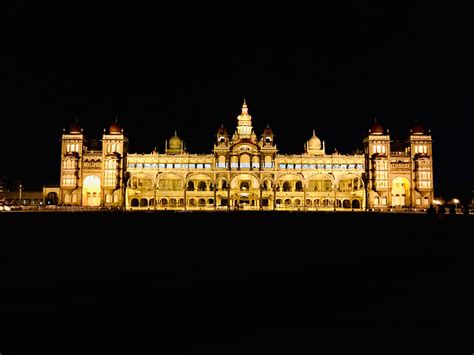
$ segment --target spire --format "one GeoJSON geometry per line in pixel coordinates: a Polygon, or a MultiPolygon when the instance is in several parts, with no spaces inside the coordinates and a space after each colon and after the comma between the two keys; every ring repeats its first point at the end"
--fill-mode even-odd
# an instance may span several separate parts
{"type": "Polygon", "coordinates": [[[313,129],[313,137],[317,136],[315,134],[315,129],[313,129]]]}
{"type": "Polygon", "coordinates": [[[177,130],[175,129],[174,135],[177,136],[177,130]]]}
{"type": "Polygon", "coordinates": [[[248,114],[248,108],[245,97],[244,100],[242,107],[242,114],[248,114]]]}

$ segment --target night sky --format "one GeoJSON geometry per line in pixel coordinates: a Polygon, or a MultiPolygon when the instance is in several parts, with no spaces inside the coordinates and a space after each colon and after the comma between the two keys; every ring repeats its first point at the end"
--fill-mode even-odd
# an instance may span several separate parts
{"type": "Polygon", "coordinates": [[[259,136],[267,123],[273,128],[280,153],[301,153],[314,128],[321,139],[326,141],[326,150],[350,154],[362,145],[362,140],[375,116],[390,132],[394,139],[405,137],[415,119],[431,129],[434,141],[435,196],[468,198],[473,184],[471,129],[474,112],[472,32],[468,9],[414,2],[403,6],[398,2],[355,1],[351,3],[302,6],[286,2],[282,6],[272,3],[260,8],[242,2],[224,3],[220,7],[181,3],[166,7],[159,2],[152,8],[134,1],[121,5],[76,4],[30,5],[20,2],[3,6],[0,55],[0,175],[20,178],[25,185],[32,188],[59,181],[60,137],[63,129],[77,117],[87,135],[100,137],[104,128],[118,118],[130,140],[130,152],[150,152],[156,146],[160,152],[164,152],[164,141],[177,131],[191,153],[211,153],[215,132],[222,122],[233,133],[242,102],[246,97],[256,132],[259,136]]]}

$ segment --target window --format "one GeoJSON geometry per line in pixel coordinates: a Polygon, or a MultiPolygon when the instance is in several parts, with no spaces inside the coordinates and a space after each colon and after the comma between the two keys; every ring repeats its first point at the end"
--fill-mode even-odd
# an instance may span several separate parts
{"type": "Polygon", "coordinates": [[[211,168],[211,164],[207,163],[205,164],[204,165],[205,170],[206,169],[210,169],[211,168]]]}
{"type": "Polygon", "coordinates": [[[271,162],[265,162],[264,164],[264,168],[271,168],[273,167],[273,163],[271,162]]]}
{"type": "Polygon", "coordinates": [[[331,168],[331,164],[325,164],[325,168],[326,170],[330,170],[331,168]]]}
{"type": "Polygon", "coordinates": [[[256,162],[253,162],[252,164],[252,168],[257,169],[260,167],[260,163],[256,162]]]}
{"type": "Polygon", "coordinates": [[[286,168],[286,164],[282,163],[280,163],[279,166],[280,169],[285,169],[286,168]]]}
{"type": "Polygon", "coordinates": [[[374,199],[374,205],[379,205],[379,199],[380,198],[376,197],[374,199]]]}
{"type": "Polygon", "coordinates": [[[189,164],[189,168],[191,169],[195,169],[196,168],[196,164],[189,164]]]}
{"type": "Polygon", "coordinates": [[[301,164],[295,164],[295,169],[301,169],[301,164]]]}
{"type": "Polygon", "coordinates": [[[177,163],[173,166],[177,169],[181,169],[182,168],[182,164],[178,163],[177,163]]]}
{"type": "Polygon", "coordinates": [[[147,168],[152,168],[152,165],[150,164],[144,164],[144,167],[147,168]]]}
{"type": "Polygon", "coordinates": [[[167,169],[172,169],[173,168],[173,164],[171,163],[167,163],[166,166],[167,169]]]}
{"type": "Polygon", "coordinates": [[[387,197],[382,197],[381,200],[381,204],[383,205],[387,205],[387,197]]]}
{"type": "Polygon", "coordinates": [[[231,168],[238,168],[238,163],[236,162],[231,162],[231,168]]]}
{"type": "Polygon", "coordinates": [[[303,169],[308,169],[309,167],[309,165],[307,164],[303,164],[303,169]]]}
{"type": "Polygon", "coordinates": [[[287,169],[294,169],[294,164],[287,164],[287,169]]]}
{"type": "Polygon", "coordinates": [[[160,169],[164,169],[166,165],[162,163],[158,164],[158,165],[160,169]]]}
{"type": "Polygon", "coordinates": [[[198,169],[202,169],[203,168],[203,164],[199,163],[201,164],[196,164],[196,168],[198,169]]]}
{"type": "Polygon", "coordinates": [[[250,163],[246,162],[241,162],[240,165],[241,168],[250,168],[250,163]]]}
{"type": "Polygon", "coordinates": [[[362,169],[363,167],[363,165],[361,164],[357,164],[356,168],[358,169],[362,169]]]}
{"type": "Polygon", "coordinates": [[[227,166],[228,165],[224,162],[218,162],[217,165],[218,168],[226,168],[227,166]]]}

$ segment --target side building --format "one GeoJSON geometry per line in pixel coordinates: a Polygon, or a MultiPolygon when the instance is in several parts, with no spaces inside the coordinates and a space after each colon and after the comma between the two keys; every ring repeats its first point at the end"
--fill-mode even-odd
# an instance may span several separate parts
{"type": "Polygon", "coordinates": [[[394,149],[388,133],[375,121],[363,143],[364,151],[354,155],[326,154],[325,143],[318,138],[314,132],[304,146],[303,153],[290,155],[280,154],[275,143],[272,129],[268,125],[259,137],[254,132],[252,118],[244,101],[241,114],[237,118],[237,128],[231,136],[223,126],[217,130],[213,152],[209,154],[193,154],[188,152],[184,143],[176,134],[166,142],[164,154],[155,150],[149,154],[128,154],[128,140],[120,126],[115,122],[102,136],[102,150],[90,149],[81,129],[77,124],[72,124],[69,131],[62,136],[60,205],[123,207],[129,210],[360,210],[368,208],[384,209],[413,207],[426,208],[433,200],[433,188],[431,146],[431,136],[426,134],[420,125],[414,127],[402,150],[394,149]]]}

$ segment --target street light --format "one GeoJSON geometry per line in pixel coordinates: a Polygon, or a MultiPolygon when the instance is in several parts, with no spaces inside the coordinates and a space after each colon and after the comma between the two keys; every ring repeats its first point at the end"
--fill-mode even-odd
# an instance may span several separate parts
{"type": "Polygon", "coordinates": [[[19,204],[21,207],[22,203],[22,184],[20,184],[19,187],[19,204]]]}
{"type": "Polygon", "coordinates": [[[457,205],[460,201],[458,199],[454,198],[453,201],[455,204],[455,208],[457,211],[457,205]]]}

